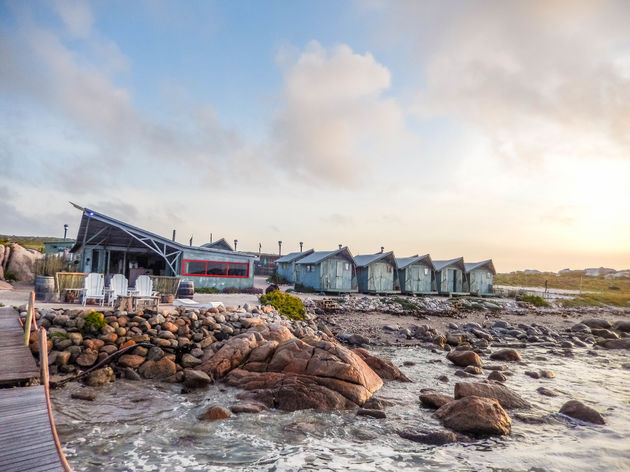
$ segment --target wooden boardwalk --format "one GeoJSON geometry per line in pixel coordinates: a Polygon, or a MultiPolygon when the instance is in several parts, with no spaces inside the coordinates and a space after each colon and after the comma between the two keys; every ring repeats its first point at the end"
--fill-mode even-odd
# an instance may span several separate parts
{"type": "Polygon", "coordinates": [[[10,387],[10,385],[23,385],[30,380],[40,378],[40,371],[28,347],[24,346],[24,332],[18,320],[18,315],[12,308],[0,308],[0,385],[8,388],[0,388],[0,471],[5,472],[34,471],[70,471],[58,441],[54,424],[48,392],[47,368],[42,381],[43,385],[20,387],[10,387]]]}

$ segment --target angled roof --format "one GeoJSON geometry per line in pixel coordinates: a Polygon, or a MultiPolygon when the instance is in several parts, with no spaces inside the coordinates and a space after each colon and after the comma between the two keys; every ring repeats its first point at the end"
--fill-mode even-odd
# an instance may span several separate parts
{"type": "Polygon", "coordinates": [[[279,263],[290,263],[314,253],[314,249],[309,249],[309,250],[301,252],[295,252],[287,254],[286,255],[279,258],[274,262],[279,263]]]}
{"type": "Polygon", "coordinates": [[[220,239],[216,241],[203,244],[201,247],[204,248],[222,249],[230,251],[234,251],[234,250],[230,244],[223,238],[220,239]]]}
{"type": "Polygon", "coordinates": [[[433,263],[435,270],[438,271],[450,266],[454,266],[464,271],[466,270],[463,257],[458,257],[460,258],[456,258],[448,260],[434,260],[433,263]]]}
{"type": "Polygon", "coordinates": [[[393,250],[388,252],[378,253],[366,255],[358,255],[354,257],[355,262],[358,267],[365,267],[375,262],[379,261],[383,259],[391,259],[392,264],[396,265],[396,261],[393,255],[393,250]]]}
{"type": "Polygon", "coordinates": [[[415,263],[419,262],[427,264],[431,267],[434,268],[433,262],[429,254],[427,254],[422,256],[416,255],[404,258],[395,258],[399,269],[403,269],[415,263]]]}
{"type": "Polygon", "coordinates": [[[493,264],[492,259],[488,259],[480,262],[477,262],[465,263],[465,267],[466,273],[468,273],[473,270],[482,268],[486,268],[494,275],[496,275],[496,271],[493,264]]]}
{"type": "Polygon", "coordinates": [[[339,255],[345,257],[354,263],[354,259],[347,246],[342,248],[334,251],[318,251],[314,252],[307,256],[297,261],[296,264],[318,264],[327,259],[334,256],[339,255]]]}

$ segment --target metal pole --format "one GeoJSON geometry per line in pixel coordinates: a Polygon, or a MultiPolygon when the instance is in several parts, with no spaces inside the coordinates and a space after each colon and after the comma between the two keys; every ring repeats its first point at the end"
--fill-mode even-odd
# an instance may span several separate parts
{"type": "Polygon", "coordinates": [[[64,241],[66,240],[68,227],[69,227],[68,224],[64,224],[64,241]]]}
{"type": "Polygon", "coordinates": [[[234,248],[235,252],[237,250],[237,246],[238,240],[236,239],[234,239],[234,248]]]}
{"type": "Polygon", "coordinates": [[[299,242],[300,248],[300,252],[303,252],[303,242],[299,242]]]}
{"type": "Polygon", "coordinates": [[[282,241],[278,241],[279,251],[279,255],[281,255],[281,253],[282,241]]]}

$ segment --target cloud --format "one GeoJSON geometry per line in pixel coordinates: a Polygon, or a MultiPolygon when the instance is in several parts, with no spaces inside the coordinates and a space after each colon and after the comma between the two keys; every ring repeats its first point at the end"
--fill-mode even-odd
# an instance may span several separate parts
{"type": "MultiPolygon", "coordinates": [[[[292,175],[311,182],[359,182],[370,173],[372,163],[379,153],[388,152],[392,155],[411,141],[405,130],[405,120],[402,109],[395,99],[386,97],[385,92],[391,87],[391,75],[388,69],[377,61],[370,53],[356,54],[348,45],[338,45],[329,51],[313,40],[292,64],[288,66],[284,73],[283,108],[274,121],[271,150],[281,164],[292,175]]],[[[287,63],[286,52],[283,48],[281,61],[287,63]]]]}
{"type": "Polygon", "coordinates": [[[52,5],[62,20],[68,32],[75,37],[84,38],[88,37],[92,31],[93,18],[91,10],[88,3],[82,0],[55,0],[52,5]]]}

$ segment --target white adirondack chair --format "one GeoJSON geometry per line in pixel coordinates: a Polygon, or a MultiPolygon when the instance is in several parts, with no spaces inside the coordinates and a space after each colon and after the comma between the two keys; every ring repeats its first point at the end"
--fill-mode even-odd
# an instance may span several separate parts
{"type": "Polygon", "coordinates": [[[145,275],[140,275],[136,280],[135,285],[135,289],[133,292],[134,296],[134,300],[137,308],[137,302],[140,301],[144,304],[148,303],[156,309],[158,308],[159,304],[159,294],[153,290],[153,281],[149,276],[145,275]]]}
{"type": "Polygon", "coordinates": [[[84,286],[82,292],[83,299],[82,303],[85,307],[87,299],[101,299],[101,306],[103,306],[105,297],[104,290],[104,278],[103,274],[95,273],[89,273],[84,280],[84,286]]]}
{"type": "Polygon", "coordinates": [[[115,301],[117,300],[118,296],[128,296],[128,281],[126,277],[122,274],[115,274],[112,278],[110,282],[110,286],[109,297],[108,303],[113,306],[115,301]]]}

